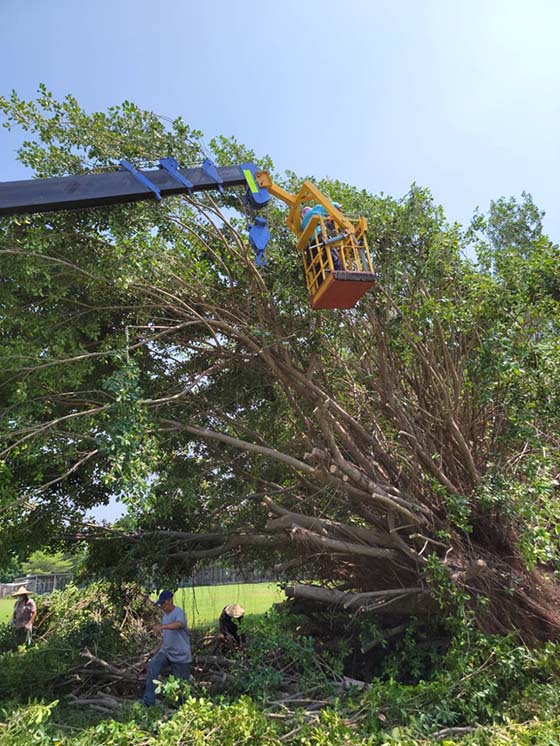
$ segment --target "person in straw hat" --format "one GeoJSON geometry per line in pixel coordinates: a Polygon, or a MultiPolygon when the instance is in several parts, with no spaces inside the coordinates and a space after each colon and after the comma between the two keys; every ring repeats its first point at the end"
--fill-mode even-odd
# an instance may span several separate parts
{"type": "Polygon", "coordinates": [[[27,646],[31,645],[33,624],[37,613],[37,608],[29,590],[23,586],[22,586],[12,595],[16,599],[11,622],[15,629],[15,633],[17,644],[20,645],[25,643],[27,646]]]}
{"type": "Polygon", "coordinates": [[[239,631],[239,625],[242,621],[245,610],[238,604],[231,604],[224,607],[219,619],[219,629],[224,639],[224,642],[229,646],[233,646],[238,647],[245,641],[244,636],[239,631]]]}

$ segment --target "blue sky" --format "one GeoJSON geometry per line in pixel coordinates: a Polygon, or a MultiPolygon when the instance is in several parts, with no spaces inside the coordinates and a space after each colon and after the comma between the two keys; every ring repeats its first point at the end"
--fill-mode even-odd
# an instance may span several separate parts
{"type": "MultiPolygon", "coordinates": [[[[242,0],[98,0],[86,4],[75,0],[0,0],[0,92],[16,91],[30,97],[42,81],[59,97],[71,91],[88,110],[101,109],[127,98],[168,117],[179,114],[208,135],[233,135],[262,154],[270,154],[280,170],[291,169],[302,175],[331,176],[375,192],[403,195],[413,181],[430,188],[451,219],[467,222],[477,204],[484,210],[491,199],[527,190],[547,213],[546,228],[555,241],[560,240],[560,218],[556,210],[560,156],[558,137],[560,114],[560,4],[554,0],[369,0],[287,0],[277,3],[242,0]]],[[[21,177],[22,169],[15,162],[16,135],[0,132],[0,181],[21,177]]]]}
{"type": "MultiPolygon", "coordinates": [[[[558,210],[560,90],[560,3],[555,0],[338,0],[285,0],[277,3],[240,0],[99,0],[87,3],[76,0],[0,0],[0,94],[15,88],[21,96],[32,97],[41,81],[59,97],[71,92],[87,110],[103,109],[126,98],[167,117],[181,114],[188,123],[203,130],[208,139],[216,134],[233,135],[260,154],[271,154],[278,170],[290,169],[303,176],[330,176],[374,192],[402,196],[413,181],[430,188],[450,219],[468,222],[476,205],[486,210],[491,199],[530,191],[538,205],[546,211],[545,228],[554,241],[560,241],[560,215],[558,210]]],[[[14,161],[19,135],[1,130],[0,135],[0,180],[25,178],[25,170],[14,161]]]]}

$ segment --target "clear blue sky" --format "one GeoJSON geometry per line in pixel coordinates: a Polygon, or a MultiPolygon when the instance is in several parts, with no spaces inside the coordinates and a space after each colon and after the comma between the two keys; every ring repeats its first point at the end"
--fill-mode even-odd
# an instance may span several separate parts
{"type": "MultiPolygon", "coordinates": [[[[530,191],[538,205],[547,211],[546,228],[555,241],[560,240],[560,219],[557,208],[560,161],[560,3],[555,0],[322,0],[288,0],[260,3],[253,0],[28,0],[0,0],[0,92],[16,91],[30,97],[42,81],[59,97],[71,91],[88,110],[104,108],[127,98],[169,117],[179,114],[210,136],[217,134],[233,135],[262,154],[270,154],[280,170],[291,169],[302,175],[332,176],[372,191],[403,195],[412,181],[430,188],[451,219],[468,221],[476,204],[485,209],[493,198],[530,191]]],[[[0,131],[0,181],[22,177],[14,158],[17,136],[0,131]]]]}
{"type": "MultiPolygon", "coordinates": [[[[32,97],[42,81],[59,97],[71,92],[89,110],[103,109],[127,98],[164,116],[182,115],[188,123],[204,131],[208,139],[215,134],[233,135],[260,154],[270,154],[279,170],[292,169],[301,175],[330,176],[371,191],[401,196],[413,181],[430,188],[450,219],[467,222],[476,206],[486,209],[491,199],[529,191],[547,214],[544,227],[555,241],[560,241],[559,189],[560,155],[560,3],[555,0],[288,0],[261,3],[251,0],[0,0],[0,92],[6,94],[14,87],[21,96],[32,97]]],[[[18,136],[0,130],[0,181],[25,177],[15,158],[18,136]]]]}

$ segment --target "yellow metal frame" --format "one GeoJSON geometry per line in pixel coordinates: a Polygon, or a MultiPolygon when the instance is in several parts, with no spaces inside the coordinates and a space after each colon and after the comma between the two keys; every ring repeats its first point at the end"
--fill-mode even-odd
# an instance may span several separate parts
{"type": "Polygon", "coordinates": [[[342,272],[365,272],[373,274],[374,270],[366,237],[367,219],[362,217],[354,221],[349,220],[311,181],[306,180],[297,195],[293,195],[274,183],[267,172],[257,172],[256,180],[260,187],[267,188],[271,195],[281,200],[291,208],[286,222],[288,226],[297,236],[297,246],[303,258],[307,287],[312,298],[316,298],[326,288],[325,281],[334,271],[334,256],[338,255],[342,266],[342,272]],[[301,224],[301,209],[309,202],[322,205],[329,215],[328,219],[314,214],[303,232],[301,224]]]}

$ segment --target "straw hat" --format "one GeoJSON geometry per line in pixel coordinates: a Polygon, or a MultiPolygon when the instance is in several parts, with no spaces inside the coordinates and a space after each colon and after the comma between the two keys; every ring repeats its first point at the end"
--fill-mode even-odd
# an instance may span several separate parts
{"type": "Polygon", "coordinates": [[[12,597],[23,596],[28,596],[33,594],[26,588],[22,584],[16,592],[12,594],[12,597]]]}
{"type": "Polygon", "coordinates": [[[245,611],[243,607],[238,604],[233,604],[226,606],[224,610],[227,615],[234,618],[239,618],[244,615],[245,611]]]}

